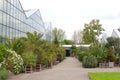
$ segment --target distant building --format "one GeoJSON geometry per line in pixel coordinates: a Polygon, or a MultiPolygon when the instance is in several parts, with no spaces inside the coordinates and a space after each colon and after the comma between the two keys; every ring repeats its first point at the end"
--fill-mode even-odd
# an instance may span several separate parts
{"type": "Polygon", "coordinates": [[[111,37],[113,37],[120,38],[120,28],[118,29],[113,29],[113,31],[111,37]]]}
{"type": "Polygon", "coordinates": [[[44,27],[44,23],[43,21],[39,10],[30,10],[24,11],[21,4],[19,0],[0,0],[0,41],[4,40],[5,37],[9,37],[7,38],[12,39],[15,37],[21,37],[26,36],[26,32],[30,32],[37,31],[39,33],[45,34],[43,33],[45,32],[44,29],[45,31],[44,27]]]}
{"type": "MultiPolygon", "coordinates": [[[[120,28],[116,29],[113,29],[112,33],[110,37],[120,38],[120,28]]],[[[107,39],[108,37],[106,33],[103,33],[101,40],[102,43],[107,43],[107,39]]]]}
{"type": "MultiPolygon", "coordinates": [[[[71,53],[71,48],[73,45],[62,45],[61,47],[63,47],[66,51],[66,56],[72,56],[70,55],[74,53],[71,53]]],[[[74,45],[76,47],[76,48],[83,47],[89,48],[90,46],[91,45],[87,45],[83,44],[84,45],[74,45]]]]}
{"type": "Polygon", "coordinates": [[[102,35],[102,37],[100,41],[102,42],[100,43],[107,43],[107,39],[108,37],[106,33],[104,32],[102,35]]]}

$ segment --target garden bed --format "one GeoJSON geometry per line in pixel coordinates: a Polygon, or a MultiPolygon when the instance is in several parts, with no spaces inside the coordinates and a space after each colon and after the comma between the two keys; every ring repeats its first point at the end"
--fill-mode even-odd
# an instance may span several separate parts
{"type": "Polygon", "coordinates": [[[120,78],[120,72],[93,72],[89,73],[90,80],[119,80],[120,78]]]}

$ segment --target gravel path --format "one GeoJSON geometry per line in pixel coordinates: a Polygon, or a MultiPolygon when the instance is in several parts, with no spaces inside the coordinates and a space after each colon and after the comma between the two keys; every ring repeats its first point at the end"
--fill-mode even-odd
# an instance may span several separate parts
{"type": "Polygon", "coordinates": [[[68,57],[61,63],[60,63],[52,68],[52,69],[43,70],[39,72],[28,73],[26,74],[22,74],[10,76],[8,80],[89,80],[88,75],[89,72],[120,72],[120,68],[100,68],[86,69],[81,67],[82,65],[78,60],[72,57],[68,57]]]}

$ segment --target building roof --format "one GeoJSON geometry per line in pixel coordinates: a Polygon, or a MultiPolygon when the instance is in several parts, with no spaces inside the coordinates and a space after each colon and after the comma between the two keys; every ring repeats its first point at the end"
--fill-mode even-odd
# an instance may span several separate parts
{"type": "Polygon", "coordinates": [[[101,43],[107,43],[107,39],[108,37],[106,33],[105,32],[102,34],[101,43]]]}
{"type": "MultiPolygon", "coordinates": [[[[77,47],[90,47],[90,45],[74,45],[77,47]]],[[[63,45],[61,46],[67,48],[65,47],[69,48],[73,46],[72,45],[63,45]]]]}
{"type": "Polygon", "coordinates": [[[120,39],[120,31],[117,29],[112,30],[114,31],[116,35],[111,35],[114,37],[119,37],[120,39]]]}
{"type": "Polygon", "coordinates": [[[25,13],[27,17],[29,17],[37,11],[39,9],[28,9],[30,10],[25,10],[25,13]]]}

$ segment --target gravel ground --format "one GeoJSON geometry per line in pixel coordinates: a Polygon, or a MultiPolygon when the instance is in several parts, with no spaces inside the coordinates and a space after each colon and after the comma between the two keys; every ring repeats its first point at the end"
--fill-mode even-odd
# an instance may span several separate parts
{"type": "Polygon", "coordinates": [[[27,73],[17,75],[13,75],[8,78],[8,80],[89,80],[88,73],[91,72],[120,72],[120,68],[119,67],[113,68],[96,68],[88,69],[82,68],[82,64],[76,59],[73,57],[67,57],[64,61],[55,66],[51,69],[49,69],[43,70],[39,72],[27,73]]]}

